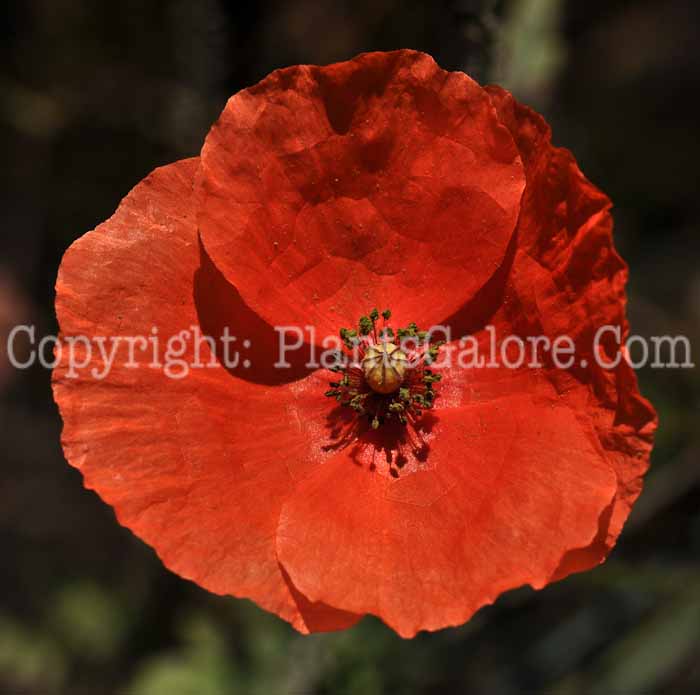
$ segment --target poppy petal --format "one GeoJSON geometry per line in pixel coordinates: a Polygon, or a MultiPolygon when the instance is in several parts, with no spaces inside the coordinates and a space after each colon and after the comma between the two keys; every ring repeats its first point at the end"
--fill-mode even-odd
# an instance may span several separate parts
{"type": "Polygon", "coordinates": [[[634,503],[642,490],[642,479],[647,469],[657,422],[656,414],[650,403],[640,395],[635,374],[623,359],[615,368],[609,368],[630,332],[625,314],[627,267],[615,249],[612,234],[611,202],[608,197],[584,177],[570,151],[552,146],[550,128],[541,116],[518,102],[501,87],[487,87],[503,123],[510,129],[522,156],[527,180],[517,231],[519,250],[511,275],[519,283],[511,290],[510,305],[520,307],[520,317],[528,315],[541,334],[553,337],[570,335],[576,346],[575,362],[570,370],[553,370],[550,377],[575,410],[589,412],[596,424],[597,436],[618,477],[618,491],[610,512],[604,520],[600,535],[591,546],[571,553],[562,563],[556,578],[592,567],[603,561],[615,543],[634,503]]]}
{"type": "Polygon", "coordinates": [[[599,521],[616,492],[615,472],[592,444],[592,438],[546,380],[529,375],[530,389],[504,378],[494,392],[463,407],[438,411],[425,469],[394,478],[372,470],[367,460],[344,451],[315,469],[298,487],[283,507],[277,537],[279,559],[295,584],[308,597],[354,612],[375,614],[404,637],[465,622],[480,607],[494,601],[501,592],[526,584],[541,589],[550,579],[568,550],[588,545],[598,533],[599,521]]]}
{"type": "Polygon", "coordinates": [[[155,171],[128,195],[112,218],[76,242],[64,256],[57,283],[57,310],[63,337],[60,363],[54,373],[54,393],[64,421],[63,446],[68,461],[81,471],[86,485],[113,506],[121,523],[154,548],[168,568],[213,592],[251,598],[266,609],[276,613],[303,632],[346,628],[359,617],[307,600],[280,570],[275,550],[275,533],[282,502],[293,486],[294,472],[305,462],[319,458],[294,422],[312,411],[313,417],[324,418],[326,405],[318,393],[324,383],[314,376],[278,388],[237,379],[211,358],[210,346],[202,344],[200,362],[211,367],[191,369],[187,378],[178,378],[179,362],[168,375],[165,366],[174,355],[186,365],[195,364],[194,343],[176,347],[170,356],[165,341],[199,324],[194,298],[194,279],[201,261],[193,209],[193,181],[199,160],[186,160],[155,171]],[[107,353],[89,355],[85,344],[75,344],[77,362],[88,366],[71,375],[70,340],[73,336],[153,337],[151,328],[156,326],[163,341],[158,348],[135,353],[139,368],[129,368],[129,345],[118,342],[112,369],[105,370],[112,342],[106,344],[107,353]]]}
{"type": "Polygon", "coordinates": [[[353,60],[324,67],[298,66],[276,71],[257,85],[234,96],[209,134],[202,151],[199,226],[207,252],[228,281],[237,288],[246,303],[272,326],[313,324],[319,340],[356,320],[373,306],[390,307],[398,319],[431,326],[451,314],[483,286],[500,265],[516,223],[524,182],[521,162],[509,132],[499,122],[487,93],[465,74],[444,72],[425,54],[406,50],[362,55],[353,60]]]}

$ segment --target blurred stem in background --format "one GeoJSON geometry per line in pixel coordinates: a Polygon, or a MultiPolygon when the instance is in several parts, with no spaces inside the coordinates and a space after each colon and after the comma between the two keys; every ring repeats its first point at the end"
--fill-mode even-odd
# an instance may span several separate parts
{"type": "Polygon", "coordinates": [[[489,78],[494,84],[499,84],[517,95],[519,99],[537,109],[546,110],[554,96],[555,84],[566,58],[566,46],[561,31],[564,7],[562,0],[513,0],[509,4],[501,27],[497,34],[492,68],[489,78]]]}

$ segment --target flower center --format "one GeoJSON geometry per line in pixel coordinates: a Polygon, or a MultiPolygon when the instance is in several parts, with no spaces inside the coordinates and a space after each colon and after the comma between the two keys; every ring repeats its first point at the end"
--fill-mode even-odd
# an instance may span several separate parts
{"type": "Polygon", "coordinates": [[[395,330],[388,324],[392,313],[388,310],[381,313],[376,308],[366,316],[360,318],[357,329],[340,329],[340,336],[347,351],[338,351],[336,364],[330,370],[341,375],[340,381],[331,382],[326,396],[334,398],[343,406],[354,410],[359,417],[367,418],[373,430],[390,421],[414,426],[425,410],[431,409],[437,394],[433,385],[442,379],[429,368],[436,360],[443,341],[433,341],[430,332],[419,330],[415,323],[395,330]],[[384,324],[378,326],[380,315],[384,324]]]}
{"type": "Polygon", "coordinates": [[[362,361],[362,367],[366,383],[374,391],[380,394],[389,394],[395,392],[401,385],[404,380],[407,367],[407,356],[395,343],[382,343],[369,347],[362,361]]]}

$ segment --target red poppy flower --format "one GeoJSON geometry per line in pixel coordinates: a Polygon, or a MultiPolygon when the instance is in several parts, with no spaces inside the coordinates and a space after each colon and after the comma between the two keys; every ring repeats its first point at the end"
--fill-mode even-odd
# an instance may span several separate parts
{"type": "MultiPolygon", "coordinates": [[[[613,358],[617,341],[593,339],[601,325],[617,326],[625,336],[625,266],[613,247],[609,199],[584,178],[570,153],[552,146],[546,122],[499,88],[482,88],[464,74],[443,72],[428,55],[410,51],[368,54],[328,67],[298,66],[278,71],[232,98],[207,138],[200,157],[157,169],[128,195],[112,218],[73,244],[63,260],[57,284],[57,309],[64,341],[70,336],[146,337],[133,349],[121,342],[113,355],[93,350],[89,371],[72,374],[67,349],[55,373],[54,390],[65,424],[63,443],[67,458],[132,531],[155,549],[168,568],[213,592],[249,598],[306,632],[346,628],[364,614],[377,615],[402,636],[462,623],[505,590],[527,584],[536,588],[604,561],[640,493],[656,418],[625,362],[606,370],[595,357],[613,358]],[[377,337],[391,325],[410,337],[435,324],[450,325],[454,337],[471,334],[481,347],[507,336],[573,337],[575,364],[560,370],[545,356],[537,367],[429,369],[433,357],[458,346],[427,342],[413,354],[377,337]],[[298,356],[289,369],[276,369],[278,326],[308,326],[307,350],[343,327],[347,347],[359,345],[361,361],[339,361],[336,377],[323,369],[307,369],[298,356]],[[185,340],[175,352],[188,364],[207,364],[179,379],[157,367],[168,358],[162,339],[195,329],[219,337],[225,327],[249,345],[237,365],[223,365],[219,343],[185,340]]],[[[88,363],[87,345],[76,343],[73,358],[88,363]]]]}

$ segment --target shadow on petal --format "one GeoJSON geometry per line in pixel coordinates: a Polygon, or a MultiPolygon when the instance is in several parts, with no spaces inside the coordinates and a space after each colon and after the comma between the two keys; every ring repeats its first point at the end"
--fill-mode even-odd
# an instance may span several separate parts
{"type": "Polygon", "coordinates": [[[453,340],[482,331],[502,305],[508,279],[512,268],[516,253],[518,232],[516,231],[511,238],[502,263],[482,288],[465,304],[442,323],[451,328],[453,340]]]}
{"type": "Polygon", "coordinates": [[[194,277],[194,302],[203,334],[212,337],[217,343],[217,359],[230,374],[249,382],[267,385],[279,385],[291,383],[307,376],[316,369],[306,366],[312,354],[310,344],[304,343],[298,350],[287,352],[285,359],[291,366],[286,368],[278,368],[280,334],[248,307],[235,287],[228,283],[206,252],[200,240],[200,266],[194,277]],[[237,337],[230,345],[228,360],[225,349],[225,335],[237,337]],[[242,344],[246,340],[251,342],[249,350],[242,344]],[[237,352],[241,354],[236,364],[233,357],[237,352]],[[243,364],[247,359],[251,363],[247,369],[243,364]]]}
{"type": "Polygon", "coordinates": [[[300,632],[308,634],[322,632],[327,632],[343,630],[353,626],[364,616],[333,608],[322,602],[312,602],[296,588],[283,566],[279,563],[279,568],[283,578],[297,606],[299,612],[301,624],[294,624],[300,632]]]}

